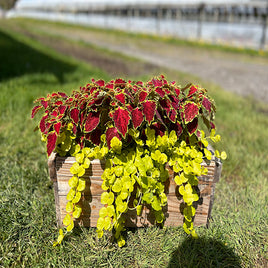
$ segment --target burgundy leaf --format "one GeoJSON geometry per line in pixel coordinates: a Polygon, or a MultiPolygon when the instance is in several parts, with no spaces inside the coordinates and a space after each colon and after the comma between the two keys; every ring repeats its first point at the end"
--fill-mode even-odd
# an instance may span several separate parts
{"type": "Polygon", "coordinates": [[[180,89],[179,88],[175,88],[175,92],[177,95],[178,97],[180,94],[180,89]]]}
{"type": "Polygon", "coordinates": [[[90,94],[92,94],[96,91],[94,90],[97,90],[97,87],[92,87],[90,90],[90,94]]]}
{"type": "Polygon", "coordinates": [[[35,102],[39,102],[43,100],[45,100],[45,98],[43,97],[36,99],[35,102]]]}
{"type": "Polygon", "coordinates": [[[59,135],[60,129],[62,124],[63,123],[59,122],[55,124],[54,125],[54,130],[56,131],[57,135],[59,135]]]}
{"type": "Polygon", "coordinates": [[[202,103],[202,104],[205,108],[207,111],[211,112],[211,102],[207,99],[209,98],[204,97],[202,103]]]}
{"type": "Polygon", "coordinates": [[[100,112],[89,112],[86,119],[85,124],[85,132],[92,132],[98,125],[100,121],[100,112]]]}
{"type": "Polygon", "coordinates": [[[165,92],[161,89],[163,88],[157,87],[155,90],[160,96],[162,99],[165,95],[165,92]]]}
{"type": "Polygon", "coordinates": [[[94,104],[97,105],[101,105],[103,102],[105,98],[104,96],[101,97],[95,100],[94,104]]]}
{"type": "Polygon", "coordinates": [[[47,139],[47,153],[49,157],[50,155],[53,151],[55,149],[57,138],[57,136],[55,132],[52,132],[48,134],[47,139]]]}
{"type": "Polygon", "coordinates": [[[169,89],[165,88],[164,89],[167,94],[170,94],[171,92],[169,89]]]}
{"type": "Polygon", "coordinates": [[[64,98],[68,98],[68,97],[65,93],[61,92],[58,92],[59,95],[64,98]]]}
{"type": "Polygon", "coordinates": [[[47,134],[49,131],[52,124],[49,122],[47,122],[45,128],[44,134],[47,134]]]}
{"type": "Polygon", "coordinates": [[[60,114],[62,114],[60,115],[64,114],[67,108],[67,106],[61,105],[58,109],[60,114]]]}
{"type": "Polygon", "coordinates": [[[39,105],[37,106],[35,106],[32,110],[31,114],[31,118],[35,118],[34,117],[38,111],[43,107],[39,105]]]}
{"type": "Polygon", "coordinates": [[[135,129],[141,125],[143,121],[144,117],[143,118],[143,114],[141,110],[138,109],[140,108],[135,108],[135,109],[131,111],[131,113],[133,125],[135,129]]]}
{"type": "Polygon", "coordinates": [[[169,119],[173,122],[175,123],[177,114],[176,110],[172,109],[169,114],[169,119]]]}
{"type": "Polygon", "coordinates": [[[191,86],[190,89],[188,96],[189,97],[193,95],[197,90],[198,89],[194,86],[191,86]]]}
{"type": "Polygon", "coordinates": [[[125,137],[126,134],[128,129],[128,126],[130,118],[129,113],[128,111],[121,108],[119,108],[114,112],[113,117],[113,119],[116,127],[121,134],[125,137]]]}
{"type": "Polygon", "coordinates": [[[212,129],[215,129],[216,128],[214,123],[210,122],[210,125],[212,129]]]}
{"type": "Polygon", "coordinates": [[[91,132],[90,135],[90,139],[92,142],[94,144],[98,146],[100,144],[101,140],[101,135],[102,133],[100,129],[98,128],[97,128],[91,132]]]}
{"type": "Polygon", "coordinates": [[[198,120],[196,117],[194,120],[187,124],[187,128],[189,133],[190,133],[190,135],[194,133],[197,129],[198,125],[198,120]]]}
{"type": "Polygon", "coordinates": [[[157,108],[156,111],[156,116],[159,121],[163,124],[164,124],[163,119],[161,115],[158,110],[157,108]]]}
{"type": "Polygon", "coordinates": [[[166,129],[164,125],[158,122],[157,123],[153,123],[151,126],[151,128],[155,130],[155,132],[156,136],[160,135],[162,137],[165,133],[166,129]]]}
{"type": "Polygon", "coordinates": [[[150,124],[154,117],[156,110],[156,106],[155,102],[149,100],[147,101],[142,103],[143,107],[143,112],[145,116],[145,117],[149,124],[150,124]]]}
{"type": "Polygon", "coordinates": [[[147,92],[143,91],[141,91],[139,95],[139,102],[143,102],[146,98],[148,94],[147,92]]]}
{"type": "Polygon", "coordinates": [[[171,99],[171,104],[174,109],[177,110],[179,105],[179,99],[176,97],[172,95],[169,95],[170,101],[171,99]]]}
{"type": "Polygon", "coordinates": [[[152,79],[152,82],[155,87],[161,87],[162,85],[162,81],[157,79],[152,79]]]}
{"type": "Polygon", "coordinates": [[[51,112],[53,113],[50,114],[51,117],[57,117],[58,115],[57,111],[55,110],[51,112]]]}
{"type": "Polygon", "coordinates": [[[42,106],[46,109],[48,106],[48,101],[46,101],[42,100],[41,102],[42,106]]]}
{"type": "MultiPolygon", "coordinates": [[[[80,125],[84,123],[85,113],[86,113],[84,110],[82,113],[81,111],[80,118],[80,125]]],[[[81,126],[81,128],[82,128],[82,127],[81,126]]]]}
{"type": "Polygon", "coordinates": [[[63,104],[63,102],[62,101],[58,101],[54,103],[56,104],[54,105],[59,106],[63,104]]]}
{"type": "Polygon", "coordinates": [[[183,128],[179,122],[177,122],[174,127],[174,131],[175,130],[178,137],[182,134],[183,130],[183,128]]]}
{"type": "Polygon", "coordinates": [[[120,94],[115,95],[115,98],[119,101],[124,105],[125,105],[125,95],[122,93],[118,93],[120,94]]]}
{"type": "Polygon", "coordinates": [[[122,79],[118,78],[120,79],[116,79],[115,82],[116,85],[120,84],[124,84],[123,85],[127,83],[122,79]]]}
{"type": "Polygon", "coordinates": [[[132,105],[130,104],[129,104],[126,106],[129,112],[133,112],[131,111],[134,109],[132,105]]]}
{"type": "Polygon", "coordinates": [[[199,110],[197,105],[193,102],[187,102],[184,107],[184,115],[185,123],[188,123],[192,121],[198,114],[199,110]]]}
{"type": "Polygon", "coordinates": [[[170,101],[165,99],[161,99],[160,101],[159,99],[160,106],[163,107],[161,108],[165,110],[167,116],[169,114],[170,110],[170,101]]]}
{"type": "Polygon", "coordinates": [[[77,124],[79,120],[79,110],[77,108],[73,108],[70,112],[70,116],[75,124],[77,124]]]}
{"type": "Polygon", "coordinates": [[[48,117],[48,115],[45,115],[45,117],[44,115],[40,121],[39,126],[41,132],[44,133],[46,129],[46,120],[48,117]]]}
{"type": "Polygon", "coordinates": [[[111,148],[110,144],[113,137],[117,137],[120,141],[121,139],[121,137],[119,133],[118,132],[117,128],[113,127],[111,128],[109,128],[106,132],[106,139],[107,145],[109,149],[111,148]]]}
{"type": "Polygon", "coordinates": [[[95,82],[96,84],[100,86],[104,86],[105,85],[105,81],[103,80],[99,80],[95,82]]]}
{"type": "Polygon", "coordinates": [[[74,134],[75,136],[77,132],[77,126],[75,125],[73,125],[73,129],[72,130],[74,134]]]}
{"type": "Polygon", "coordinates": [[[114,84],[110,83],[108,85],[107,83],[105,87],[107,87],[105,88],[112,90],[110,89],[114,89],[114,84]]]}

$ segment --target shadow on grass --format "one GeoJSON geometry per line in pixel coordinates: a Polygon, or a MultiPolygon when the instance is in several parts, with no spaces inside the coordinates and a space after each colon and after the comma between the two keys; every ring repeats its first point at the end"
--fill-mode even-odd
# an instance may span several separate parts
{"type": "Polygon", "coordinates": [[[75,66],[59,60],[53,58],[23,43],[15,39],[11,36],[4,32],[0,30],[0,81],[12,78],[21,76],[26,74],[37,73],[47,73],[54,74],[60,83],[64,82],[63,74],[74,71],[75,66]]]}
{"type": "Polygon", "coordinates": [[[168,265],[168,268],[172,268],[189,267],[189,268],[196,267],[204,268],[211,267],[242,267],[239,257],[234,253],[233,249],[224,244],[220,241],[210,238],[203,238],[195,239],[187,238],[172,254],[172,256],[168,265]]]}

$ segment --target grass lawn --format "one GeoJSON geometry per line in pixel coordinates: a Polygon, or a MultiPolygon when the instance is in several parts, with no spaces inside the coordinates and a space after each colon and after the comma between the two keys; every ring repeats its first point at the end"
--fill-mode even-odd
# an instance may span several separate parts
{"type": "MultiPolygon", "coordinates": [[[[84,85],[93,77],[107,80],[111,78],[108,73],[82,62],[57,53],[51,49],[23,35],[2,29],[0,24],[0,180],[0,267],[158,267],[267,267],[268,233],[268,179],[268,106],[252,99],[246,99],[224,91],[218,87],[203,81],[202,86],[206,87],[214,98],[218,107],[216,122],[223,141],[218,148],[227,150],[228,158],[224,163],[221,179],[216,188],[216,196],[212,213],[213,218],[209,228],[201,227],[196,229],[200,237],[197,241],[190,239],[181,228],[150,228],[127,231],[127,245],[120,249],[106,237],[100,240],[96,238],[95,229],[77,228],[72,235],[67,238],[60,247],[53,248],[52,244],[58,233],[56,225],[56,220],[53,189],[48,178],[45,147],[41,142],[39,133],[32,132],[37,122],[30,119],[30,113],[35,99],[53,91],[64,91],[68,93],[73,89],[84,85]]],[[[174,72],[164,69],[168,79],[185,78],[181,73],[174,72]]],[[[141,79],[147,79],[152,75],[147,73],[141,79]]]]}

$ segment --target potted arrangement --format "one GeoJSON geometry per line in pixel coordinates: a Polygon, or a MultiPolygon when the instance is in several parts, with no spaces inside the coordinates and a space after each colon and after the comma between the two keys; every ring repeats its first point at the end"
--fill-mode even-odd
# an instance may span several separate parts
{"type": "MultiPolygon", "coordinates": [[[[213,179],[216,171],[218,178],[220,170],[215,170],[215,159],[226,159],[226,152],[211,151],[208,141],[216,142],[220,141],[220,136],[215,134],[214,118],[216,109],[214,102],[208,95],[206,90],[198,86],[190,84],[182,88],[174,82],[168,82],[164,76],[158,76],[145,83],[128,81],[121,79],[116,79],[106,83],[102,80],[95,80],[78,90],[74,90],[70,96],[61,92],[53,93],[36,100],[37,105],[32,110],[32,119],[38,111],[44,112],[37,128],[41,131],[42,140],[46,142],[49,165],[54,165],[50,172],[51,179],[58,179],[56,172],[68,163],[68,168],[62,176],[68,177],[68,185],[63,186],[67,189],[65,204],[56,199],[58,223],[62,226],[58,238],[54,245],[60,244],[67,232],[71,232],[77,222],[86,215],[84,202],[92,189],[92,181],[98,172],[99,196],[98,204],[90,208],[93,212],[94,207],[99,206],[95,223],[87,226],[96,226],[99,239],[105,231],[110,231],[120,247],[126,243],[122,234],[130,217],[139,217],[150,214],[147,223],[163,225],[168,219],[168,195],[170,191],[176,192],[175,199],[180,202],[177,209],[177,214],[183,215],[183,227],[186,233],[196,237],[193,221],[201,199],[200,188],[200,178],[208,179],[211,165],[213,169],[213,179]],[[59,159],[55,168],[55,159],[59,159]]],[[[57,182],[55,180],[55,199],[59,190],[57,182]]],[[[92,195],[88,203],[94,201],[92,195]]]]}

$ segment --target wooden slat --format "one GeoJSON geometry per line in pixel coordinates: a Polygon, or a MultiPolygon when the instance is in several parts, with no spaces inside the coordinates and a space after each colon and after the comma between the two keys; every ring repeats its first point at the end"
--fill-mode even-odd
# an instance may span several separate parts
{"type": "MultiPolygon", "coordinates": [[[[104,206],[100,202],[100,197],[103,191],[101,187],[102,181],[101,176],[105,167],[105,161],[94,160],[84,176],[83,176],[87,181],[85,190],[82,199],[80,203],[83,207],[83,213],[76,223],[87,227],[96,227],[98,217],[100,208],[104,206]]],[[[49,170],[51,179],[54,181],[54,189],[56,204],[56,208],[58,225],[61,226],[64,218],[66,214],[65,207],[67,203],[66,196],[70,189],[68,182],[72,175],[69,170],[75,161],[75,157],[57,157],[53,156],[49,161],[49,170]]],[[[196,214],[194,221],[196,226],[208,224],[207,223],[210,216],[213,199],[215,184],[220,175],[221,167],[217,162],[211,160],[210,165],[203,163],[203,164],[208,170],[208,174],[205,176],[199,177],[199,183],[198,187],[200,194],[200,199],[198,202],[196,214]]],[[[171,169],[170,172],[170,180],[169,180],[165,191],[168,199],[168,205],[163,209],[166,219],[165,226],[178,226],[183,224],[183,216],[181,212],[183,204],[182,200],[178,193],[178,187],[174,181],[174,175],[171,169]]],[[[136,210],[129,210],[126,214],[126,227],[140,227],[149,226],[155,223],[155,219],[153,214],[148,207],[144,207],[141,216],[136,216],[136,210]]]]}

